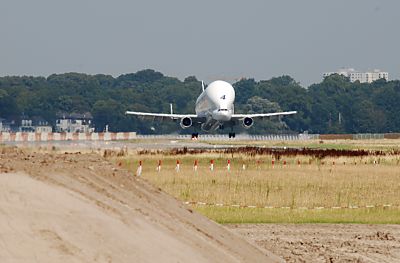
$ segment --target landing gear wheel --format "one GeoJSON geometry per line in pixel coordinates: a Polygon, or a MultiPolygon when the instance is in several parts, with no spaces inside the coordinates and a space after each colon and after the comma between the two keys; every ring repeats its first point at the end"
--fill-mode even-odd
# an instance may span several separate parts
{"type": "Polygon", "coordinates": [[[191,139],[193,140],[197,140],[199,135],[198,133],[192,133],[191,139]]]}
{"type": "Polygon", "coordinates": [[[231,132],[233,133],[229,133],[229,138],[235,138],[235,133],[231,132]]]}

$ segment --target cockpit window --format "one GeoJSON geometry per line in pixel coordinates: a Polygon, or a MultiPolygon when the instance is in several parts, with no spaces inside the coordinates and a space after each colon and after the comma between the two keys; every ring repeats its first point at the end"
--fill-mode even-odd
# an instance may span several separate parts
{"type": "Polygon", "coordinates": [[[220,109],[217,111],[228,111],[228,109],[220,109]]]}

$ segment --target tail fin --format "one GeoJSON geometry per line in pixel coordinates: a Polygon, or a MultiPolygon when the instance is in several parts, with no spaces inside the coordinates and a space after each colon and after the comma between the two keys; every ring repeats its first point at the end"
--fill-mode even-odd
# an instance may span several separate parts
{"type": "Polygon", "coordinates": [[[206,90],[205,89],[205,86],[203,81],[201,81],[202,85],[202,91],[206,90]]]}

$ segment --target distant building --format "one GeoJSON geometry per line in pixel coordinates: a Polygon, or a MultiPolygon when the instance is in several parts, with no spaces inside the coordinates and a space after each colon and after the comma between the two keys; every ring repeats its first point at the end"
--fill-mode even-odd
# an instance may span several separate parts
{"type": "Polygon", "coordinates": [[[2,118],[0,118],[0,132],[10,132],[11,130],[10,124],[4,119],[2,118]]]}
{"type": "Polygon", "coordinates": [[[361,72],[357,71],[352,68],[343,68],[335,72],[327,72],[322,74],[324,78],[329,76],[333,74],[337,74],[342,75],[349,78],[351,82],[359,81],[361,83],[371,83],[379,79],[384,79],[387,81],[389,80],[389,76],[388,72],[384,72],[379,70],[375,70],[367,72],[361,72]]]}
{"type": "Polygon", "coordinates": [[[25,115],[21,117],[21,125],[19,127],[19,131],[22,132],[33,132],[35,131],[35,127],[33,125],[33,120],[27,116],[25,116],[25,115]]]}
{"type": "Polygon", "coordinates": [[[58,114],[58,118],[56,121],[56,131],[59,132],[65,132],[82,133],[93,132],[94,128],[91,126],[93,117],[90,113],[78,114],[80,113],[73,113],[71,114],[58,114]]]}
{"type": "Polygon", "coordinates": [[[46,120],[41,117],[34,117],[30,118],[26,116],[22,116],[21,119],[21,124],[18,130],[21,132],[31,132],[44,133],[48,133],[52,132],[52,127],[46,120]]]}

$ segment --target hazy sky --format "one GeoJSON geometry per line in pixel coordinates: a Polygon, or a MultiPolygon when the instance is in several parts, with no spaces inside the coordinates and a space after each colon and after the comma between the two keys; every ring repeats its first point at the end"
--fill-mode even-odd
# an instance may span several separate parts
{"type": "Polygon", "coordinates": [[[11,75],[38,75],[47,76],[53,73],[76,72],[110,74],[114,76],[147,68],[155,69],[167,75],[183,78],[192,75],[209,82],[215,79],[224,79],[232,82],[241,77],[253,77],[259,80],[288,74],[304,85],[320,81],[323,72],[336,70],[342,67],[351,67],[362,70],[378,68],[389,72],[391,79],[400,77],[400,0],[292,0],[266,1],[204,0],[200,1],[184,0],[155,1],[113,0],[0,0],[0,76],[11,75]]]}

